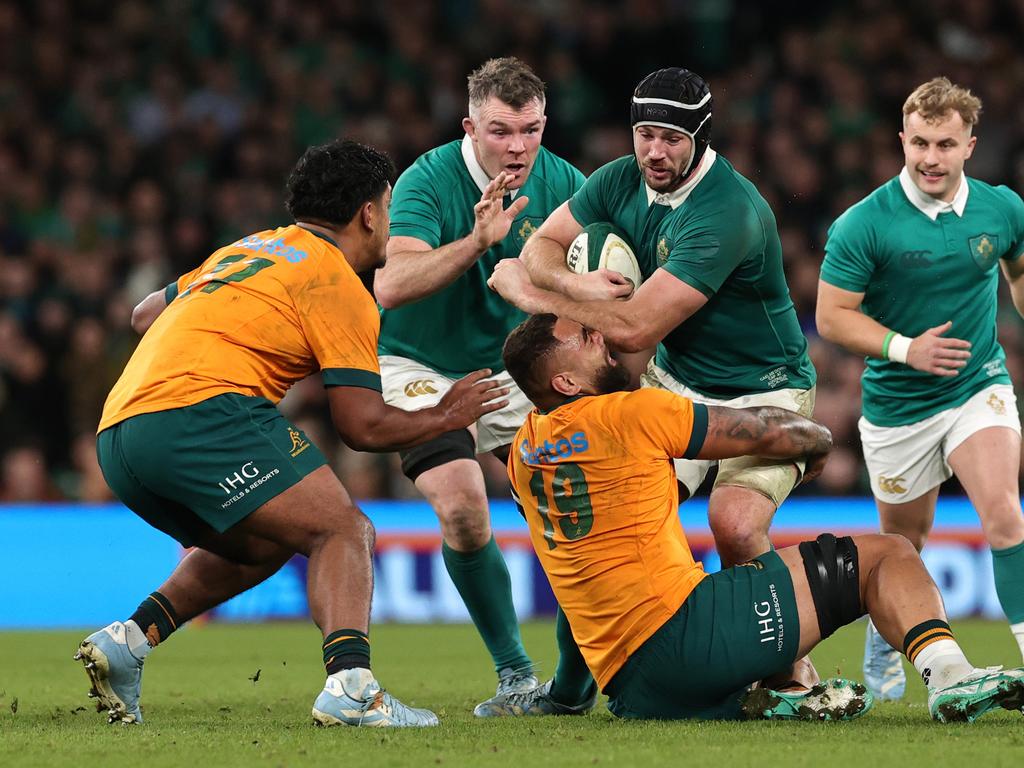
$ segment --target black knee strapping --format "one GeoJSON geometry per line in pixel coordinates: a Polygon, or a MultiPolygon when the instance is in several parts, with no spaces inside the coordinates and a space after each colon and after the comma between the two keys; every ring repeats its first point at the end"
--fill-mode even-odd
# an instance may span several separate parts
{"type": "Polygon", "coordinates": [[[402,471],[413,482],[421,474],[426,471],[458,459],[475,459],[475,442],[469,430],[463,429],[447,432],[427,442],[413,448],[400,452],[402,471]]]}
{"type": "Polygon", "coordinates": [[[801,542],[799,546],[816,611],[822,639],[831,635],[838,627],[843,626],[864,615],[860,597],[858,551],[853,539],[849,536],[838,538],[831,534],[822,534],[814,541],[801,542]]]}

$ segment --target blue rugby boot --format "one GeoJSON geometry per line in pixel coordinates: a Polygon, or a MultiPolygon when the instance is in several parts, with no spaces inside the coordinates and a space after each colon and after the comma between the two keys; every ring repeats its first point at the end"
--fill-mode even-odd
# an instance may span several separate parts
{"type": "Polygon", "coordinates": [[[975,669],[964,678],[944,688],[929,691],[928,705],[931,717],[941,723],[958,722],[972,722],[988,712],[999,708],[1024,712],[1024,668],[1002,670],[999,666],[985,669],[975,669]]]}
{"type": "Polygon", "coordinates": [[[121,622],[115,622],[90,635],[81,642],[74,658],[82,661],[92,686],[88,696],[97,699],[97,712],[108,711],[108,723],[120,722],[125,724],[142,723],[142,717],[140,708],[141,684],[143,661],[131,653],[127,642],[125,625],[121,622]]]}
{"type": "Polygon", "coordinates": [[[499,711],[502,706],[501,702],[509,695],[529,692],[539,687],[539,681],[535,674],[532,665],[521,668],[506,667],[499,671],[499,680],[495,695],[477,705],[474,709],[474,716],[483,717],[499,716],[506,713],[499,711]]]}
{"type": "Polygon", "coordinates": [[[873,705],[873,695],[862,685],[843,678],[831,678],[822,681],[803,692],[782,692],[761,687],[753,688],[744,695],[741,701],[741,711],[744,718],[756,720],[778,719],[785,720],[825,721],[852,720],[865,714],[873,705]]]}
{"type": "Polygon", "coordinates": [[[438,718],[432,711],[406,706],[381,688],[370,670],[363,668],[354,668],[339,672],[328,677],[324,688],[315,701],[312,711],[313,723],[320,726],[345,725],[375,727],[425,727],[438,725],[438,718]]]}
{"type": "Polygon", "coordinates": [[[877,631],[869,618],[867,625],[863,667],[865,685],[876,699],[884,701],[897,700],[903,697],[906,685],[906,677],[902,662],[902,654],[891,647],[877,631]]]}
{"type": "Polygon", "coordinates": [[[584,715],[593,709],[596,703],[598,694],[596,682],[593,682],[581,701],[573,705],[568,705],[555,701],[550,695],[553,679],[528,691],[516,692],[495,697],[478,705],[474,712],[479,717],[514,716],[566,715],[584,715]]]}

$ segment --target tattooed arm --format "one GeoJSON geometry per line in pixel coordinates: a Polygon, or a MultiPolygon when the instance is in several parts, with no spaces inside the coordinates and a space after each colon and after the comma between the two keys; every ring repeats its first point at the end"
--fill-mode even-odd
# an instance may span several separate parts
{"type": "Polygon", "coordinates": [[[806,482],[821,474],[828,453],[832,446],[832,436],[827,428],[794,412],[776,407],[733,408],[709,406],[707,435],[697,458],[717,459],[751,455],[767,458],[804,460],[808,463],[802,481],[806,482]]]}

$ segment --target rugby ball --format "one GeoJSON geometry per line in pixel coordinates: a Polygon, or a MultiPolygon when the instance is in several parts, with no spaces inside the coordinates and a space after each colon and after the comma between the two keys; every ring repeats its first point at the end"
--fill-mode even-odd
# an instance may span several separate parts
{"type": "Polygon", "coordinates": [[[573,240],[566,254],[566,261],[569,268],[577,274],[583,274],[603,268],[619,272],[637,286],[643,281],[639,265],[633,250],[624,233],[609,223],[599,222],[588,226],[573,240]]]}

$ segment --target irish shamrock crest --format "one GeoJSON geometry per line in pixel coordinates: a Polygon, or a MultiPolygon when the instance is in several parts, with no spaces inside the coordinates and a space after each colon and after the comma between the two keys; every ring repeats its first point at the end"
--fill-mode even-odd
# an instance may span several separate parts
{"type": "Polygon", "coordinates": [[[664,265],[668,259],[670,250],[667,238],[663,236],[657,241],[656,252],[657,262],[659,267],[664,265]]]}
{"type": "Polygon", "coordinates": [[[969,243],[972,257],[978,266],[983,270],[987,271],[996,261],[999,255],[998,242],[998,235],[981,234],[969,239],[969,243]]]}
{"type": "Polygon", "coordinates": [[[534,217],[528,217],[514,223],[512,229],[514,236],[515,243],[518,249],[521,249],[529,238],[538,228],[543,219],[534,217]]]}

